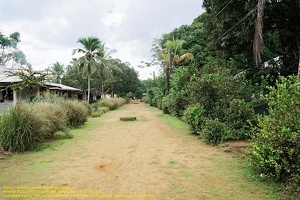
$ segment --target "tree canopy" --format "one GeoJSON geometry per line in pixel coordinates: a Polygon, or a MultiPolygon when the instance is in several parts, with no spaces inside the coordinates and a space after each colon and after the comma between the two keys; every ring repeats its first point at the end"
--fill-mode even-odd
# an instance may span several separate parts
{"type": "Polygon", "coordinates": [[[9,35],[10,36],[5,36],[0,30],[0,53],[1,51],[0,58],[0,66],[13,67],[14,67],[17,65],[23,65],[27,64],[26,58],[24,54],[21,50],[19,50],[17,46],[20,41],[21,41],[20,38],[21,36],[19,32],[15,32],[9,35]]]}

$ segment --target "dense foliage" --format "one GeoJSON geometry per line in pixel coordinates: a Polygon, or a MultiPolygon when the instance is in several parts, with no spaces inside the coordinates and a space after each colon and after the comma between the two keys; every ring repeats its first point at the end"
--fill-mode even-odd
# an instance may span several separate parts
{"type": "MultiPolygon", "coordinates": [[[[141,81],[138,78],[138,72],[131,67],[129,63],[125,63],[117,59],[110,59],[109,61],[111,65],[115,66],[120,70],[112,70],[112,76],[108,78],[102,76],[97,73],[92,74],[90,81],[91,94],[97,96],[99,99],[102,94],[110,94],[113,96],[115,93],[119,96],[124,98],[128,93],[132,93],[135,96],[141,98],[143,92],[147,92],[139,89],[143,86],[141,81]]],[[[79,67],[75,65],[71,65],[67,68],[65,76],[62,79],[62,83],[73,87],[81,89],[80,94],[84,96],[87,91],[87,77],[82,75],[78,73],[79,67]]]]}
{"type": "Polygon", "coordinates": [[[299,79],[295,77],[282,77],[276,82],[276,86],[268,87],[270,93],[264,96],[264,99],[269,102],[269,115],[265,116],[260,116],[258,119],[258,126],[253,131],[255,135],[251,142],[251,145],[249,151],[249,156],[255,168],[257,168],[261,173],[261,177],[270,177],[276,180],[291,180],[300,183],[300,108],[300,104],[299,100],[300,96],[300,90],[299,92],[300,83],[299,79]]]}
{"type": "Polygon", "coordinates": [[[144,82],[149,90],[143,100],[151,105],[159,108],[164,112],[184,119],[190,126],[193,133],[198,134],[201,139],[207,143],[214,145],[227,140],[251,140],[249,152],[249,157],[253,167],[264,177],[270,177],[277,181],[299,183],[300,164],[299,139],[299,108],[299,77],[287,77],[291,75],[300,74],[299,58],[300,54],[300,23],[300,2],[295,0],[285,1],[236,1],[204,0],[203,6],[207,11],[194,20],[192,24],[179,27],[155,40],[153,46],[154,59],[151,63],[160,64],[162,68],[160,77],[144,82]],[[171,52],[166,48],[169,41],[181,41],[181,52],[179,56],[187,52],[193,54],[194,60],[190,62],[173,63],[173,65],[166,64],[167,59],[161,56],[161,52],[171,52]],[[258,20],[263,20],[263,26],[259,33],[263,36],[263,43],[258,47],[262,49],[259,62],[254,59],[257,49],[252,47],[254,43],[259,44],[254,38],[258,20]],[[269,107],[269,115],[265,116],[255,115],[253,107],[261,103],[267,103],[269,107]],[[264,2],[264,13],[263,18],[259,18],[257,12],[261,12],[262,8],[258,2],[264,2]]]}
{"type": "Polygon", "coordinates": [[[26,58],[24,54],[21,50],[19,50],[17,46],[20,41],[20,34],[19,32],[15,32],[9,35],[10,36],[5,36],[0,30],[0,66],[5,66],[10,68],[15,66],[18,65],[23,65],[27,64],[26,58]]]}

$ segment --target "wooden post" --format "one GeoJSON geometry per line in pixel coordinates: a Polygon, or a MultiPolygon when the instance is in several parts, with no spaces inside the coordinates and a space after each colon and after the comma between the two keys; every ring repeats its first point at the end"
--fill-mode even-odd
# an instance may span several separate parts
{"type": "Polygon", "coordinates": [[[13,92],[13,105],[14,107],[17,103],[18,99],[17,90],[14,89],[13,92]]]}

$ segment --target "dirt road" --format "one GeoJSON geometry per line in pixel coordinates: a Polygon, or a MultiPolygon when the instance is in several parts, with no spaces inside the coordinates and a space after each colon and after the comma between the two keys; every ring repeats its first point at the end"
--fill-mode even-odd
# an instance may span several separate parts
{"type": "Polygon", "coordinates": [[[43,151],[14,156],[8,159],[0,160],[0,187],[2,187],[2,197],[11,193],[7,198],[16,195],[20,195],[21,188],[28,199],[38,199],[42,197],[50,199],[156,199],[160,200],[167,199],[185,199],[189,200],[216,199],[274,199],[271,193],[259,186],[251,183],[242,175],[240,162],[230,154],[224,152],[217,148],[206,145],[188,134],[188,128],[184,123],[162,115],[161,112],[142,103],[125,105],[118,110],[110,112],[99,118],[91,118],[85,126],[78,130],[74,130],[74,139],[59,140],[43,151]],[[122,122],[118,119],[125,116],[137,116],[137,122],[122,122]]]}

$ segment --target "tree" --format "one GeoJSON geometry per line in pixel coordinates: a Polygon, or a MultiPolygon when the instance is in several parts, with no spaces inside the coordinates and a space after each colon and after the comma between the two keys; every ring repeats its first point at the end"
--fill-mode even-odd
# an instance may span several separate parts
{"type": "Polygon", "coordinates": [[[173,39],[174,40],[169,40],[164,44],[165,48],[161,49],[158,53],[164,67],[165,71],[167,87],[167,92],[169,92],[170,88],[170,76],[172,73],[173,68],[176,66],[182,65],[185,61],[193,60],[194,58],[192,54],[187,52],[183,51],[182,46],[184,42],[183,40],[173,39]]]}
{"type": "Polygon", "coordinates": [[[74,65],[78,66],[79,72],[83,74],[87,74],[88,82],[88,92],[87,101],[89,104],[90,100],[90,89],[91,91],[90,83],[92,74],[96,72],[99,66],[96,60],[98,56],[100,48],[101,42],[98,38],[92,37],[88,37],[84,38],[80,38],[77,42],[83,45],[83,50],[82,48],[74,49],[73,51],[73,55],[77,53],[84,54],[76,60],[74,64],[74,65]]]}
{"type": "MultiPolygon", "coordinates": [[[[105,44],[101,44],[99,47],[99,50],[96,58],[99,64],[98,69],[97,71],[102,83],[101,84],[102,87],[101,88],[102,94],[105,98],[104,84],[105,80],[112,79],[113,77],[113,71],[118,71],[122,73],[122,69],[121,71],[120,68],[111,61],[111,54],[115,53],[117,51],[113,49],[111,51],[109,48],[105,47],[105,44]]],[[[112,95],[113,93],[113,88],[112,90],[112,95]]]]}
{"type": "Polygon", "coordinates": [[[248,71],[251,78],[259,77],[263,74],[270,74],[277,77],[279,71],[283,75],[296,74],[299,68],[300,26],[300,2],[296,0],[278,1],[235,1],[209,0],[204,0],[203,5],[207,12],[203,14],[204,18],[204,32],[209,42],[210,49],[216,52],[219,57],[237,62],[237,67],[248,71]],[[268,62],[270,67],[265,69],[262,65],[258,68],[255,63],[254,56],[261,64],[268,62]],[[255,41],[253,45],[253,39],[255,32],[255,21],[257,26],[262,28],[262,18],[263,20],[263,31],[256,31],[255,41]],[[257,54],[253,56],[252,46],[257,54]],[[254,14],[258,9],[258,15],[254,14]],[[262,35],[264,40],[262,45],[262,35]]]}
{"type": "Polygon", "coordinates": [[[55,62],[52,67],[53,72],[55,77],[54,80],[56,83],[60,83],[61,85],[61,80],[62,76],[65,72],[64,69],[64,65],[58,62],[55,62]]]}
{"type": "Polygon", "coordinates": [[[113,59],[109,61],[113,64],[111,65],[117,66],[120,70],[112,70],[113,78],[109,79],[105,81],[105,85],[109,86],[108,89],[109,92],[118,94],[119,96],[126,97],[126,94],[130,92],[137,96],[138,88],[139,88],[141,83],[139,79],[138,78],[138,73],[134,68],[130,66],[130,63],[124,62],[118,59],[113,59]]]}
{"type": "MultiPolygon", "coordinates": [[[[3,72],[5,73],[9,76],[14,77],[16,77],[21,81],[13,83],[7,87],[18,91],[22,91],[27,93],[30,94],[30,100],[31,100],[35,97],[37,89],[41,86],[43,86],[45,81],[48,80],[48,73],[41,71],[32,70],[29,66],[25,66],[25,67],[22,66],[17,69],[7,71],[3,72]]],[[[17,101],[13,102],[16,103],[16,102],[17,101]]]]}
{"type": "MultiPolygon", "coordinates": [[[[73,63],[67,67],[66,72],[64,77],[62,77],[62,83],[69,86],[73,87],[78,88],[84,93],[82,94],[86,94],[87,88],[87,78],[86,76],[82,76],[79,72],[78,74],[79,68],[77,65],[73,65],[73,63]]],[[[92,80],[91,81],[92,83],[92,80]]]]}
{"type": "Polygon", "coordinates": [[[0,66],[8,66],[8,64],[11,64],[11,67],[13,67],[19,64],[20,65],[24,65],[27,63],[26,58],[23,52],[19,50],[18,50],[17,46],[20,41],[20,34],[19,32],[15,32],[9,35],[8,37],[2,34],[2,32],[0,32],[0,66]]]}

